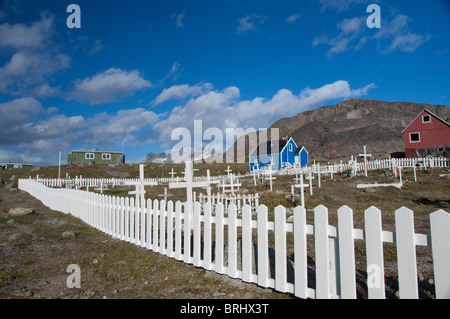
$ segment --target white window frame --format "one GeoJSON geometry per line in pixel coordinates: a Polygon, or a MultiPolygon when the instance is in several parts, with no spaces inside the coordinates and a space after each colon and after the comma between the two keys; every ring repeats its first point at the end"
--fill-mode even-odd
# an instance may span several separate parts
{"type": "Polygon", "coordinates": [[[289,152],[292,152],[293,150],[293,144],[289,144],[289,152]]]}
{"type": "Polygon", "coordinates": [[[85,153],[85,159],[94,159],[95,158],[95,154],[93,153],[85,153]]]}
{"type": "Polygon", "coordinates": [[[422,118],[422,123],[431,123],[431,115],[423,115],[422,118]],[[425,117],[427,117],[430,119],[427,121],[425,121],[425,117]]]}
{"type": "Polygon", "coordinates": [[[111,160],[111,153],[102,153],[102,160],[111,160]]]}
{"type": "Polygon", "coordinates": [[[420,134],[420,132],[413,132],[409,133],[409,139],[410,143],[420,143],[421,139],[420,134]],[[419,137],[418,141],[413,141],[412,139],[412,135],[414,134],[418,134],[418,139],[419,137]]]}

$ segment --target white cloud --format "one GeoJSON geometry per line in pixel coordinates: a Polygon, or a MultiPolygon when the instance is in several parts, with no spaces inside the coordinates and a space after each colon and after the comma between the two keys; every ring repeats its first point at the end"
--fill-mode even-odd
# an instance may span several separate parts
{"type": "Polygon", "coordinates": [[[410,53],[413,52],[427,41],[429,40],[429,36],[420,34],[413,33],[408,30],[408,22],[412,21],[412,19],[405,15],[399,14],[394,17],[391,21],[384,23],[380,29],[373,38],[378,40],[380,42],[389,43],[383,51],[382,49],[382,53],[387,54],[397,50],[410,53]]]}
{"type": "Polygon", "coordinates": [[[352,44],[362,31],[364,27],[364,21],[365,21],[363,17],[357,17],[349,19],[345,19],[337,24],[337,27],[340,32],[337,36],[333,36],[331,37],[324,35],[319,36],[314,39],[313,46],[316,46],[322,44],[330,46],[330,49],[326,53],[327,56],[330,57],[337,54],[351,50],[351,49],[356,50],[356,46],[352,44]]]}
{"type": "Polygon", "coordinates": [[[50,39],[54,32],[53,25],[55,16],[44,13],[41,16],[41,20],[34,22],[29,26],[21,23],[11,25],[6,23],[0,25],[0,47],[14,50],[33,49],[41,49],[48,45],[50,39]]]}
{"type": "Polygon", "coordinates": [[[212,89],[212,86],[209,82],[204,84],[199,84],[192,86],[187,84],[179,85],[175,85],[169,88],[163,90],[163,92],[153,101],[153,105],[157,105],[169,100],[174,99],[185,99],[189,97],[193,97],[198,96],[212,89]]]}
{"type": "Polygon", "coordinates": [[[237,35],[243,34],[245,34],[249,31],[258,31],[267,18],[256,14],[253,14],[249,15],[245,16],[247,17],[239,18],[238,21],[237,35]]]}
{"type": "Polygon", "coordinates": [[[9,61],[0,67],[0,93],[15,95],[29,95],[36,92],[42,96],[56,93],[56,90],[49,90],[50,86],[48,82],[50,76],[67,69],[70,67],[71,59],[66,54],[60,53],[58,49],[52,45],[51,39],[54,33],[54,16],[49,14],[43,13],[40,20],[34,22],[29,26],[20,23],[11,25],[7,23],[0,25],[0,48],[5,52],[10,55],[9,61]],[[45,91],[42,90],[47,87],[45,91]]]}
{"type": "Polygon", "coordinates": [[[173,19],[175,24],[178,29],[180,29],[184,28],[184,26],[182,20],[184,18],[185,14],[185,9],[178,14],[172,14],[172,19],[173,19]]]}
{"type": "Polygon", "coordinates": [[[280,118],[292,116],[335,99],[341,99],[366,95],[374,85],[370,84],[362,88],[352,89],[349,83],[341,80],[313,89],[308,87],[296,94],[286,89],[281,89],[269,99],[257,97],[251,100],[242,100],[239,89],[233,86],[220,90],[213,90],[207,85],[187,86],[188,91],[195,87],[205,89],[181,105],[176,107],[168,114],[157,114],[142,108],[121,110],[112,114],[104,112],[86,118],[80,115],[68,116],[60,113],[54,108],[45,108],[35,98],[23,98],[0,104],[0,125],[3,129],[0,138],[0,148],[11,147],[21,151],[1,153],[0,158],[8,158],[12,161],[24,162],[28,159],[36,164],[44,164],[55,163],[59,149],[65,153],[74,148],[101,149],[121,149],[123,140],[127,140],[127,145],[144,145],[148,143],[157,143],[165,147],[170,147],[177,141],[171,141],[172,131],[180,126],[192,130],[194,120],[202,120],[204,131],[208,128],[218,128],[225,134],[225,128],[259,129],[267,127],[280,118]]]}
{"type": "Polygon", "coordinates": [[[171,68],[167,74],[158,82],[158,86],[162,86],[164,83],[166,81],[170,79],[174,81],[178,79],[180,76],[180,72],[181,66],[178,62],[174,62],[171,68]]]}
{"type": "Polygon", "coordinates": [[[347,52],[354,52],[363,48],[366,43],[371,40],[376,40],[380,49],[380,53],[385,54],[391,53],[397,51],[412,53],[427,41],[430,37],[426,35],[419,34],[409,31],[408,22],[412,20],[404,15],[399,14],[394,17],[390,21],[386,18],[383,19],[382,26],[374,35],[367,35],[366,17],[358,17],[345,19],[337,24],[338,34],[333,36],[323,35],[317,36],[313,42],[313,46],[323,45],[330,46],[326,53],[327,57],[331,57],[336,54],[347,52]]]}
{"type": "Polygon", "coordinates": [[[99,114],[88,121],[89,123],[89,133],[96,137],[92,139],[100,141],[100,144],[106,143],[130,134],[138,132],[143,129],[149,128],[159,119],[159,115],[151,111],[148,111],[142,108],[135,108],[137,109],[119,110],[116,115],[99,114]]]}
{"type": "Polygon", "coordinates": [[[26,154],[13,151],[0,149],[0,162],[5,163],[31,163],[41,162],[42,158],[34,156],[30,156],[26,154]]]}
{"type": "Polygon", "coordinates": [[[60,93],[60,88],[58,87],[51,87],[49,84],[45,83],[44,83],[33,88],[31,92],[34,97],[38,97],[45,98],[47,97],[56,95],[60,93]]]}
{"type": "Polygon", "coordinates": [[[357,33],[361,32],[362,27],[364,27],[364,18],[357,17],[349,19],[345,19],[339,23],[338,24],[338,28],[340,28],[345,34],[352,33],[357,33]]]}
{"type": "Polygon", "coordinates": [[[286,18],[285,22],[288,23],[292,23],[298,20],[301,16],[300,14],[293,14],[286,18]]]}
{"type": "Polygon", "coordinates": [[[159,119],[160,115],[142,108],[121,110],[114,114],[102,113],[86,118],[80,115],[68,116],[61,114],[55,114],[55,108],[45,109],[40,102],[32,98],[23,98],[0,104],[0,126],[2,130],[0,137],[0,148],[14,148],[23,152],[7,150],[0,152],[0,157],[8,160],[21,162],[25,161],[24,153],[37,164],[55,163],[56,157],[51,158],[52,154],[57,156],[59,149],[66,153],[76,146],[82,148],[93,149],[98,148],[111,149],[121,149],[123,139],[127,139],[127,145],[138,144],[138,137],[148,131],[159,119]]]}
{"type": "Polygon", "coordinates": [[[45,112],[45,111],[40,102],[34,98],[29,97],[27,98],[22,98],[3,103],[0,104],[0,126],[2,129],[2,134],[0,134],[0,144],[7,134],[8,131],[18,125],[28,121],[34,117],[45,112]]]}
{"type": "Polygon", "coordinates": [[[93,47],[89,52],[89,54],[97,54],[102,51],[102,50],[105,46],[102,42],[101,40],[96,40],[93,47]]]}
{"type": "Polygon", "coordinates": [[[349,83],[341,80],[321,87],[317,89],[306,88],[297,95],[286,89],[279,90],[271,99],[257,97],[252,100],[240,100],[240,90],[236,87],[229,87],[221,91],[210,91],[194,99],[190,99],[186,104],[174,108],[168,117],[154,125],[153,130],[158,137],[159,142],[164,146],[168,146],[172,143],[170,137],[173,130],[179,127],[185,127],[192,132],[194,120],[202,120],[203,129],[212,128],[217,128],[223,131],[227,128],[241,128],[245,130],[249,128],[266,128],[280,118],[291,116],[318,106],[330,100],[361,96],[366,95],[369,89],[374,88],[374,83],[359,89],[351,89],[349,83]]]}
{"type": "Polygon", "coordinates": [[[126,71],[116,68],[111,68],[90,78],[90,77],[75,82],[74,90],[70,93],[70,98],[82,101],[86,101],[92,105],[111,102],[115,101],[118,97],[124,97],[133,95],[137,91],[152,87],[152,84],[141,76],[138,70],[126,71]]]}
{"type": "MultiPolygon", "coordinates": [[[[334,10],[338,12],[347,11],[351,6],[364,3],[368,3],[370,1],[368,0],[318,0],[321,6],[321,12],[323,12],[327,10],[334,10]]],[[[373,4],[374,0],[370,0],[373,4]]],[[[374,1],[377,2],[376,0],[374,1]]]]}
{"type": "Polygon", "coordinates": [[[0,69],[0,78],[3,82],[0,86],[4,91],[10,89],[12,85],[17,86],[17,83],[25,82],[26,84],[31,85],[44,82],[47,76],[55,73],[61,70],[67,69],[70,65],[70,58],[63,54],[57,54],[41,53],[25,51],[21,51],[14,54],[9,62],[0,69]]]}

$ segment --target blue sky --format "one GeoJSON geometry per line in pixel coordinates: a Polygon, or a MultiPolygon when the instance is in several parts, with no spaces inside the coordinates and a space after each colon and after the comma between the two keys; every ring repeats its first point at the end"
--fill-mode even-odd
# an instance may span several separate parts
{"type": "Polygon", "coordinates": [[[0,162],[30,162],[36,165],[53,165],[58,163],[58,154],[61,149],[65,161],[67,152],[76,149],[121,151],[124,144],[127,162],[144,162],[147,153],[169,150],[177,141],[171,141],[171,135],[178,126],[192,129],[194,120],[203,120],[203,128],[266,128],[276,120],[326,105],[336,104],[350,97],[391,101],[404,101],[450,105],[450,0],[419,1],[331,0],[279,1],[251,0],[168,1],[139,0],[121,1],[89,0],[0,0],[0,158],[0,162]],[[68,28],[66,8],[71,3],[79,5],[81,12],[81,28],[68,28]],[[368,28],[366,21],[370,14],[365,11],[370,4],[378,4],[381,10],[381,28],[368,28]]]}

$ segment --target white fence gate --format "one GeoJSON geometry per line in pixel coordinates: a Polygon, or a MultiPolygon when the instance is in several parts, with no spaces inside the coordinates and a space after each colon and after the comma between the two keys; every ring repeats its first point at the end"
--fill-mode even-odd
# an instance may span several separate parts
{"type": "Polygon", "coordinates": [[[305,208],[299,206],[294,209],[294,223],[286,223],[286,208],[281,206],[275,208],[274,221],[269,221],[267,207],[263,205],[256,207],[257,219],[252,219],[252,207],[245,205],[242,209],[242,217],[238,219],[236,205],[229,205],[228,216],[224,218],[224,206],[219,202],[213,211],[211,204],[186,203],[158,200],[136,203],[134,198],[109,196],[78,190],[49,188],[33,180],[21,179],[18,188],[29,193],[51,209],[74,215],[90,225],[114,237],[202,268],[265,287],[273,288],[278,291],[291,293],[300,298],[357,298],[354,240],[364,240],[366,245],[367,269],[375,271],[369,276],[378,275],[373,282],[368,280],[368,298],[385,298],[383,242],[396,243],[397,251],[398,275],[400,298],[419,298],[416,255],[416,246],[431,246],[433,261],[436,298],[450,298],[450,215],[441,209],[430,215],[431,234],[416,234],[414,230],[413,211],[403,207],[395,212],[396,232],[383,231],[380,210],[373,206],[365,211],[365,229],[354,229],[353,224],[353,211],[345,205],[338,210],[338,226],[328,225],[328,208],[321,205],[314,209],[314,225],[307,225],[305,208]],[[315,289],[308,286],[307,235],[314,236],[315,254],[315,289]],[[287,236],[293,236],[294,261],[287,260],[287,236]],[[273,249],[269,240],[269,231],[274,233],[273,249]],[[238,245],[242,245],[242,256],[238,255],[238,245]],[[238,227],[241,231],[241,240],[238,240],[238,227]]]}

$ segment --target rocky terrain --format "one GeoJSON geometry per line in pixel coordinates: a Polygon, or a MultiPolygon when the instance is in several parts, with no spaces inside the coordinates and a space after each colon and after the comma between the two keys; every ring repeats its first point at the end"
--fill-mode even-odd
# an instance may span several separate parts
{"type": "MultiPolygon", "coordinates": [[[[347,159],[361,151],[366,144],[368,152],[375,156],[386,155],[391,153],[404,151],[404,143],[402,131],[408,126],[423,109],[427,109],[444,120],[450,121],[450,108],[446,106],[406,102],[388,102],[376,100],[349,99],[336,105],[324,106],[315,110],[303,112],[290,118],[283,118],[272,124],[270,128],[279,128],[280,138],[286,135],[291,136],[299,146],[305,146],[309,153],[311,159],[320,160],[327,160],[347,159]]],[[[245,141],[245,156],[248,156],[249,143],[255,143],[256,134],[250,134],[239,139],[234,146],[236,159],[236,145],[245,141]]]]}

